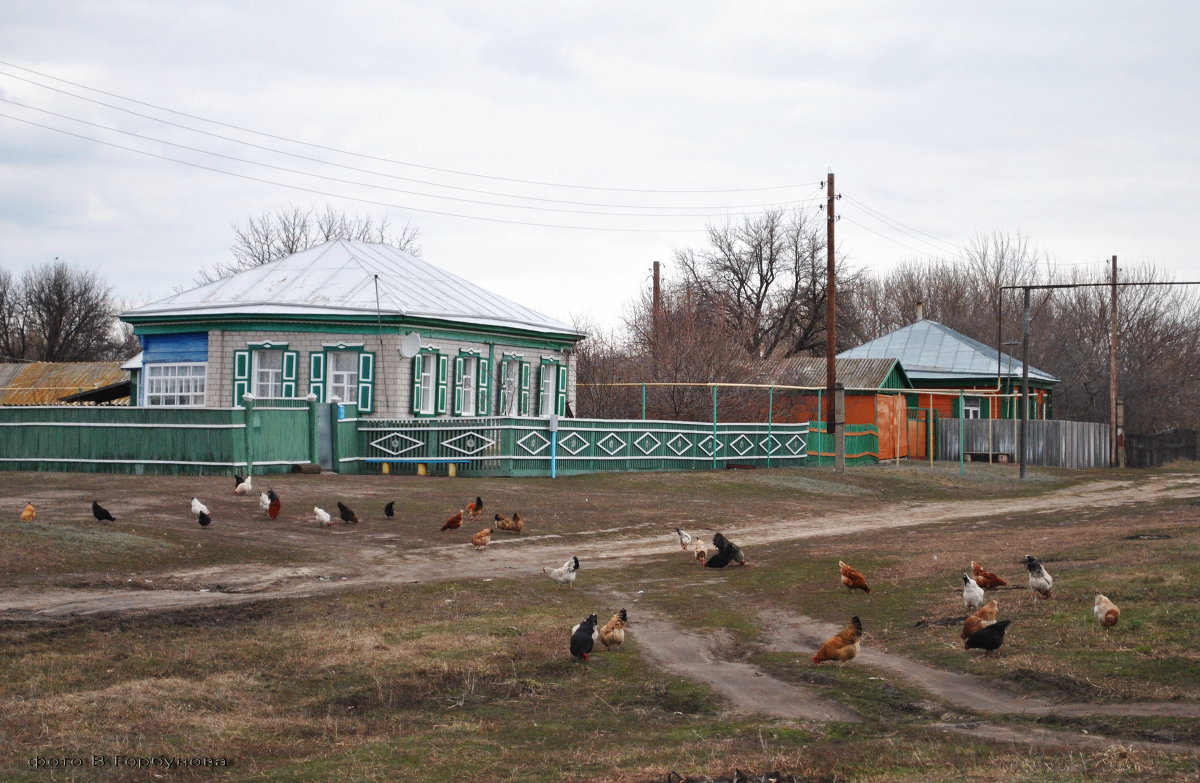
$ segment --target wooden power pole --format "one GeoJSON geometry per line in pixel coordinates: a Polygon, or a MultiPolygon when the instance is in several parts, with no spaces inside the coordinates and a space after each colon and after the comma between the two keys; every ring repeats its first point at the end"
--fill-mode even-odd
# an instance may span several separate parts
{"type": "Polygon", "coordinates": [[[835,265],[835,226],[836,222],[835,205],[836,198],[834,173],[829,172],[827,176],[827,300],[826,304],[827,370],[827,384],[826,397],[827,401],[826,424],[827,431],[833,434],[835,447],[835,472],[845,472],[844,428],[838,419],[839,409],[835,402],[837,381],[836,364],[836,335],[837,295],[835,265]]]}
{"type": "Polygon", "coordinates": [[[1109,357],[1110,425],[1110,467],[1120,467],[1118,448],[1118,377],[1117,359],[1118,321],[1117,256],[1113,255],[1111,261],[1112,265],[1111,272],[1110,338],[1109,357]]]}

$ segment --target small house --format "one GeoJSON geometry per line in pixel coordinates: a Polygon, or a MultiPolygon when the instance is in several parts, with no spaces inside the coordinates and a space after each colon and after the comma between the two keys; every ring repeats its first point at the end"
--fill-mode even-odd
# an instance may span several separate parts
{"type": "MultiPolygon", "coordinates": [[[[1019,400],[1013,395],[1021,392],[1023,365],[1019,360],[932,320],[922,319],[876,339],[838,354],[838,358],[886,358],[898,360],[903,366],[912,385],[919,390],[913,397],[913,407],[936,409],[940,418],[1020,418],[1019,400]]],[[[1052,419],[1052,389],[1059,379],[1030,365],[1029,370],[1029,419],[1052,419]]]]}
{"type": "Polygon", "coordinates": [[[142,346],[132,405],[162,407],[227,407],[241,405],[247,394],[259,405],[281,400],[312,399],[355,404],[360,415],[382,418],[569,415],[574,399],[574,346],[585,334],[389,245],[335,240],[125,312],[120,318],[133,326],[142,346]]]}

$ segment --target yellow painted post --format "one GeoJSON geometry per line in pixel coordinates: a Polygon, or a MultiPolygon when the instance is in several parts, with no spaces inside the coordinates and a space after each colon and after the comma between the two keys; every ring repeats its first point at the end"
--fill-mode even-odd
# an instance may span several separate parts
{"type": "Polygon", "coordinates": [[[383,461],[381,469],[381,473],[384,475],[390,475],[390,463],[384,462],[383,461]]]}
{"type": "Polygon", "coordinates": [[[448,476],[452,478],[456,477],[457,473],[457,467],[455,462],[449,462],[448,465],[448,476]]]}
{"type": "Polygon", "coordinates": [[[417,463],[417,476],[423,476],[427,475],[427,463],[417,463]]]}

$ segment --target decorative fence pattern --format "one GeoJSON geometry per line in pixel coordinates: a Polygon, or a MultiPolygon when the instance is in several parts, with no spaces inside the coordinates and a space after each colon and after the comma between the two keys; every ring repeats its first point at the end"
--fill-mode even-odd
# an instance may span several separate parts
{"type": "MultiPolygon", "coordinates": [[[[1032,420],[1027,422],[1027,464],[1082,469],[1107,467],[1109,463],[1109,425],[1100,423],[1047,420],[1032,420]]],[[[937,429],[938,459],[958,461],[961,453],[974,454],[998,453],[1006,455],[1006,459],[1017,463],[1020,458],[1018,447],[1020,421],[1010,419],[941,419],[937,429]],[[964,436],[960,440],[960,427],[964,436]]]]}
{"type": "Polygon", "coordinates": [[[807,460],[808,424],[713,423],[637,420],[559,419],[557,432],[551,430],[550,420],[501,417],[447,420],[361,420],[358,425],[360,462],[393,462],[402,470],[415,470],[415,462],[451,461],[460,463],[473,475],[495,475],[538,476],[606,471],[642,471],[714,469],[738,464],[766,467],[801,466],[807,460]]]}
{"type": "MultiPolygon", "coordinates": [[[[845,447],[845,460],[847,465],[872,464],[879,460],[879,437],[875,425],[844,425],[845,447]]],[[[810,437],[809,465],[833,465],[835,457],[835,437],[825,429],[825,422],[814,420],[810,437]]]]}

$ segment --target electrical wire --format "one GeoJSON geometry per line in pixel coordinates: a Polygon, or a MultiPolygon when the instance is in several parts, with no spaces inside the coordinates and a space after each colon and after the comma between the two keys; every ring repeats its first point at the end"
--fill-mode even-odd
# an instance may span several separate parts
{"type": "Polygon", "coordinates": [[[943,253],[948,248],[958,252],[967,252],[967,248],[941,239],[894,219],[858,200],[845,196],[845,200],[856,205],[865,211],[867,215],[918,241],[936,248],[943,253]]]}
{"type": "Polygon", "coordinates": [[[848,217],[842,216],[846,221],[870,233],[914,252],[925,257],[929,255],[927,251],[920,250],[876,231],[848,217]]]}
{"type": "MultiPolygon", "coordinates": [[[[807,186],[795,184],[742,188],[704,189],[667,189],[621,188],[569,184],[495,176],[431,166],[364,154],[289,138],[182,112],[61,78],[15,64],[0,60],[0,65],[13,68],[86,90],[175,115],[276,140],[370,160],[449,174],[499,181],[540,186],[584,190],[614,192],[670,194],[702,194],[756,192],[789,189],[807,186]]],[[[46,85],[38,85],[52,90],[57,89],[46,85]]]]}
{"type": "Polygon", "coordinates": [[[277,186],[308,193],[377,206],[443,216],[497,223],[535,227],[603,232],[636,233],[703,233],[705,229],[620,228],[539,223],[456,213],[408,206],[323,191],[298,185],[289,184],[224,170],[98,139],[0,112],[2,117],[76,138],[166,161],[259,183],[277,186]]]}

